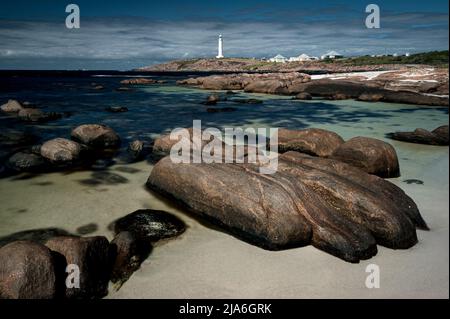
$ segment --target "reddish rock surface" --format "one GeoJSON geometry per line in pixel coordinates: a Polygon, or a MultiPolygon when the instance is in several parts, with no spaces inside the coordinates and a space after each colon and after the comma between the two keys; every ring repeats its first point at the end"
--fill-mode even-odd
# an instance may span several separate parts
{"type": "Polygon", "coordinates": [[[426,227],[415,204],[402,190],[390,183],[346,164],[331,159],[317,158],[295,152],[289,152],[279,156],[278,171],[272,175],[262,175],[255,164],[175,164],[166,156],[155,165],[147,182],[149,187],[184,204],[189,210],[216,223],[242,238],[265,248],[276,249],[311,244],[320,249],[351,262],[369,258],[377,253],[376,243],[395,249],[404,249],[413,246],[417,241],[415,227],[426,227]],[[311,162],[320,161],[320,165],[311,164],[311,162]]]}
{"type": "Polygon", "coordinates": [[[380,140],[364,137],[355,137],[342,144],[335,150],[331,156],[333,158],[359,168],[368,173],[376,175],[385,178],[400,177],[400,171],[398,159],[395,149],[389,144],[380,140]]]}
{"type": "Polygon", "coordinates": [[[313,128],[308,129],[298,130],[278,129],[278,152],[283,153],[289,151],[295,151],[322,157],[329,157],[344,141],[339,135],[333,132],[321,129],[313,128]]]}

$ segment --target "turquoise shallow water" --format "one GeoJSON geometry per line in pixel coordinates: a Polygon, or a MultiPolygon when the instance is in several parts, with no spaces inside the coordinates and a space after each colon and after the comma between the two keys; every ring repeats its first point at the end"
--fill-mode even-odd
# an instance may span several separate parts
{"type": "MultiPolygon", "coordinates": [[[[358,135],[382,139],[392,144],[398,153],[402,177],[390,180],[405,190],[416,201],[432,232],[419,232],[420,243],[409,251],[397,252],[381,248],[375,261],[390,269],[388,275],[391,281],[386,290],[374,295],[403,297],[409,294],[427,296],[448,297],[448,147],[442,147],[411,144],[386,139],[384,134],[394,131],[412,130],[418,127],[431,129],[448,123],[448,108],[437,108],[396,104],[356,102],[351,100],[337,101],[296,101],[286,97],[239,93],[231,98],[257,98],[265,101],[259,105],[236,104],[230,101],[220,102],[218,106],[231,106],[238,109],[233,113],[208,113],[205,106],[200,104],[211,92],[174,85],[175,78],[166,78],[168,84],[134,88],[134,92],[116,92],[120,78],[48,78],[22,86],[12,86],[0,93],[0,102],[13,98],[32,101],[47,111],[71,112],[72,116],[48,124],[26,125],[4,115],[0,116],[2,128],[26,128],[35,132],[44,140],[56,136],[69,137],[70,129],[82,123],[104,123],[115,129],[126,143],[136,138],[148,140],[177,127],[190,127],[194,119],[202,120],[203,127],[279,127],[294,128],[318,127],[338,132],[345,140],[358,135]],[[108,113],[103,108],[113,105],[125,106],[130,110],[126,113],[108,113]],[[419,281],[404,285],[396,279],[414,275],[419,281]],[[90,88],[92,82],[104,85],[106,90],[96,92],[90,88]],[[420,179],[424,185],[405,184],[405,179],[420,179]],[[405,264],[415,264],[413,273],[407,272],[405,264]]],[[[366,293],[354,279],[361,269],[356,266],[341,262],[310,247],[296,249],[273,254],[248,245],[213,229],[200,225],[168,202],[146,190],[144,184],[152,168],[151,162],[125,163],[118,158],[113,165],[101,170],[89,170],[38,175],[17,175],[0,179],[0,239],[24,230],[55,228],[72,233],[80,233],[80,227],[92,235],[104,235],[111,239],[112,235],[107,226],[115,219],[140,208],[165,209],[177,215],[187,223],[188,231],[178,239],[156,249],[149,259],[150,267],[146,263],[114,297],[204,297],[203,293],[218,297],[255,297],[362,296],[366,293]],[[325,291],[319,284],[318,267],[328,267],[339,279],[326,277],[333,289],[325,291]],[[174,275],[173,263],[179,264],[193,280],[185,280],[184,290],[178,290],[181,278],[174,275]],[[216,263],[226,257],[219,254],[219,250],[233,252],[226,270],[216,263]],[[214,270],[201,265],[197,261],[228,271],[228,283],[214,270]],[[245,275],[262,283],[247,282],[247,289],[239,290],[242,282],[246,282],[245,275]],[[249,254],[256,262],[230,263],[234,260],[245,260],[249,254]],[[263,292],[263,280],[268,277],[271,285],[263,292]],[[298,274],[297,265],[292,260],[302,264],[303,274],[298,274]],[[289,278],[279,275],[279,269],[283,269],[289,278]],[[342,285],[349,288],[347,296],[341,289],[342,285]],[[146,288],[156,283],[157,290],[146,288]],[[200,246],[206,248],[201,253],[197,250],[200,246]],[[197,259],[193,260],[192,254],[197,254],[197,259]]]]}

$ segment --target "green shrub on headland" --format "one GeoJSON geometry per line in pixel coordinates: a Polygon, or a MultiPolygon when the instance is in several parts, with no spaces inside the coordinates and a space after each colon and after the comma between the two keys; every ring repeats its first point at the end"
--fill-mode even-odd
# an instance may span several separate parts
{"type": "Polygon", "coordinates": [[[449,50],[443,51],[435,51],[422,53],[412,54],[409,56],[379,56],[381,57],[364,56],[334,60],[333,63],[342,63],[352,65],[361,65],[384,64],[422,64],[440,66],[447,66],[449,59],[449,50]]]}

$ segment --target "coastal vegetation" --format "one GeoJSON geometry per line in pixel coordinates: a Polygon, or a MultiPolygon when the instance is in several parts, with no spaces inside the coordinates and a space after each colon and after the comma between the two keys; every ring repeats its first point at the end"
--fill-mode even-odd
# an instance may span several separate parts
{"type": "Polygon", "coordinates": [[[386,55],[384,56],[368,56],[370,55],[356,57],[332,60],[329,59],[321,61],[328,63],[341,63],[351,65],[371,65],[394,64],[423,64],[444,67],[448,66],[449,56],[448,50],[443,51],[436,51],[413,54],[406,56],[405,55],[401,56],[386,55]]]}

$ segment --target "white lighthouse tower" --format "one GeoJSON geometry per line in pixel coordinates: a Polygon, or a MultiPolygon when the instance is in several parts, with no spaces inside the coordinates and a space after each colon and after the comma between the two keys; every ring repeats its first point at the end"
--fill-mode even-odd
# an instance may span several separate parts
{"type": "Polygon", "coordinates": [[[219,36],[218,43],[218,55],[215,57],[219,59],[221,58],[224,58],[223,53],[223,41],[221,33],[219,36]]]}

